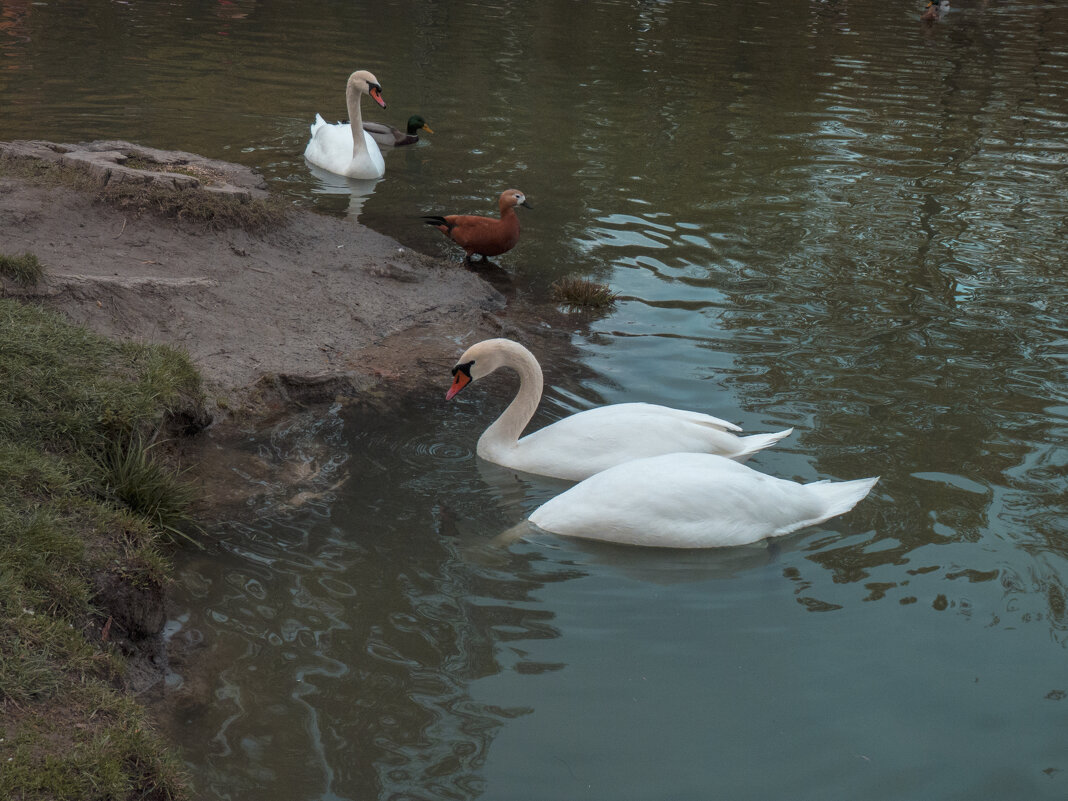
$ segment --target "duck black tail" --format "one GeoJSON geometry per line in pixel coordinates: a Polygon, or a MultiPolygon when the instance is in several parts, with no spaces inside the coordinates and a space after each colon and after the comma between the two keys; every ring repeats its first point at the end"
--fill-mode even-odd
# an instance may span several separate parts
{"type": "Polygon", "coordinates": [[[443,226],[447,229],[451,229],[452,227],[444,217],[440,216],[423,216],[422,218],[426,224],[436,227],[443,226]]]}

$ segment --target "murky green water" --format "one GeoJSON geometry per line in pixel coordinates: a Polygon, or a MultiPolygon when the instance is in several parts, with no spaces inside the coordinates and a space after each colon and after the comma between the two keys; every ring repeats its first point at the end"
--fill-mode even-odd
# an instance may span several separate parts
{"type": "Polygon", "coordinates": [[[378,419],[340,410],[287,422],[246,443],[266,462],[310,465],[308,488],[333,492],[291,508],[276,487],[218,531],[219,550],[182,558],[175,637],[204,641],[211,704],[184,706],[175,726],[203,799],[286,799],[1060,799],[1068,795],[1067,375],[1068,16],[1056,2],[965,1],[928,27],[913,2],[396,2],[298,3],[4,3],[0,24],[0,138],[123,138],[253,164],[296,200],[359,219],[416,249],[459,258],[447,241],[415,219],[422,213],[490,211],[500,190],[515,185],[531,198],[520,246],[502,259],[523,298],[543,298],[552,281],[568,273],[598,277],[623,294],[615,313],[576,330],[582,365],[547,363],[548,397],[536,425],[603,401],[648,400],[714,413],[756,432],[796,426],[796,435],[752,462],[763,471],[803,480],[883,475],[877,491],[847,516],[764,548],[704,553],[654,553],[548,539],[495,551],[484,544],[564,485],[516,478],[474,459],[474,441],[513,388],[503,377],[445,404],[439,393],[378,419]],[[362,66],[380,78],[390,108],[366,115],[398,124],[418,110],[436,130],[427,144],[387,155],[387,175],[366,198],[312,177],[300,156],[313,112],[343,118],[343,78],[362,66]]]}

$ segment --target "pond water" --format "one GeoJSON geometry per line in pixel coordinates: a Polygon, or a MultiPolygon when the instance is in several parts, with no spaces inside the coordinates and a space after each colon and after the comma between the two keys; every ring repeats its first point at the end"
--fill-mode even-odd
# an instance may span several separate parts
{"type": "Polygon", "coordinates": [[[337,407],[277,423],[239,445],[266,463],[298,465],[315,495],[286,506],[274,489],[214,530],[218,548],[180,556],[173,636],[202,642],[210,703],[184,707],[172,723],[202,799],[294,799],[1061,799],[1068,795],[1068,447],[1068,278],[1068,16],[1058,2],[960,1],[934,25],[920,22],[920,3],[600,0],[588,2],[168,2],[83,4],[48,0],[0,6],[0,138],[125,139],[252,164],[293,201],[359,220],[414,249],[459,260],[459,252],[417,216],[445,212],[492,212],[501,189],[518,186],[530,197],[521,244],[501,260],[520,300],[544,300],[553,281],[566,275],[593,276],[622,295],[612,313],[573,325],[578,363],[546,362],[547,394],[535,426],[600,403],[639,399],[710,412],[759,433],[793,425],[796,434],[751,462],[762,471],[803,481],[883,476],[875,491],[848,515],[765,546],[708,552],[638,550],[543,538],[500,549],[489,542],[566,484],[503,472],[473,456],[476,437],[514,392],[514,381],[494,376],[445,405],[442,391],[376,416],[337,407]],[[389,107],[364,114],[397,125],[418,111],[435,130],[418,146],[389,153],[384,181],[353,186],[313,176],[301,156],[313,113],[344,118],[343,81],[357,67],[376,72],[389,107]]]}

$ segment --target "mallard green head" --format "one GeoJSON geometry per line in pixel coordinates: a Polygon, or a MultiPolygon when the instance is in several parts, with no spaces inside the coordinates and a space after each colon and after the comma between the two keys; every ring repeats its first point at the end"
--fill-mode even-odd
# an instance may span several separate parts
{"type": "Polygon", "coordinates": [[[433,133],[433,131],[427,124],[424,118],[419,115],[412,115],[407,122],[407,133],[410,135],[414,135],[421,130],[425,130],[429,133],[433,133]]]}

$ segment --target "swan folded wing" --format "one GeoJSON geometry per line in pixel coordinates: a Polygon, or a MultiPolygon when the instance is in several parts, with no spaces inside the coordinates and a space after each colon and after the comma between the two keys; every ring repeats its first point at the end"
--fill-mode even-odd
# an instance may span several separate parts
{"type": "Polygon", "coordinates": [[[334,174],[358,178],[367,178],[380,177],[384,172],[384,161],[377,144],[368,132],[362,131],[365,146],[357,158],[353,157],[354,143],[351,125],[342,123],[332,124],[324,124],[313,129],[313,135],[307,146],[304,154],[306,159],[313,164],[334,174]]]}
{"type": "Polygon", "coordinates": [[[636,459],[678,452],[708,452],[731,456],[749,454],[746,442],[724,429],[737,427],[711,416],[643,403],[628,403],[598,407],[571,415],[524,437],[512,448],[491,454],[479,452],[485,458],[527,472],[578,481],[616,465],[636,459]]]}
{"type": "Polygon", "coordinates": [[[728,547],[753,543],[774,535],[780,526],[763,515],[774,501],[774,488],[769,486],[759,499],[748,497],[754,487],[740,487],[725,473],[718,482],[713,497],[699,476],[689,477],[674,473],[668,476],[653,466],[632,462],[595,475],[547,502],[528,518],[538,528],[560,535],[649,547],[686,548],[728,547]]]}
{"type": "Polygon", "coordinates": [[[707,426],[733,432],[741,432],[743,427],[708,414],[653,404],[641,403],[613,404],[617,407],[637,407],[651,415],[671,417],[691,422],[696,425],[707,426]]]}
{"type": "Polygon", "coordinates": [[[816,482],[806,485],[769,476],[722,457],[681,453],[628,462],[595,475],[547,502],[530,515],[529,522],[542,529],[560,535],[655,547],[702,548],[743,545],[794,531],[848,511],[871,490],[877,478],[843,482],[816,482]]]}
{"type": "Polygon", "coordinates": [[[330,165],[337,167],[345,166],[352,159],[353,143],[351,125],[340,123],[330,124],[322,120],[321,116],[317,115],[316,122],[312,127],[312,137],[305,150],[305,157],[313,163],[328,169],[330,165]]]}

